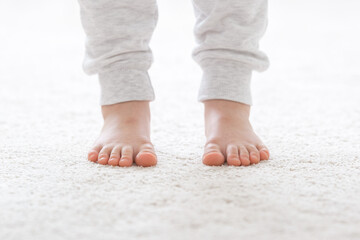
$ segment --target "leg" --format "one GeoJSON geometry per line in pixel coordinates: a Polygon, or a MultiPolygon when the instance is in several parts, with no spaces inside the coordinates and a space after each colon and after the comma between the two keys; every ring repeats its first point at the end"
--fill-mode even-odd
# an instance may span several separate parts
{"type": "Polygon", "coordinates": [[[204,103],[205,109],[205,132],[207,139],[203,161],[206,165],[222,165],[226,159],[229,165],[249,165],[269,158],[269,152],[254,132],[249,121],[251,100],[250,83],[252,70],[263,71],[268,67],[268,60],[265,54],[259,51],[259,41],[265,30],[267,23],[267,0],[193,0],[193,4],[197,21],[194,30],[195,36],[198,44],[193,50],[193,59],[203,68],[203,75],[197,100],[204,103]]]}
{"type": "Polygon", "coordinates": [[[147,72],[151,65],[153,58],[149,44],[152,34],[157,22],[158,13],[156,0],[101,0],[97,1],[85,0],[79,0],[82,22],[86,35],[86,53],[83,65],[85,72],[89,74],[98,74],[101,88],[101,102],[104,125],[100,135],[88,155],[90,161],[106,164],[125,166],[131,166],[134,160],[138,165],[145,166],[155,165],[157,161],[153,146],[150,141],[150,116],[149,101],[154,100],[154,92],[147,72]]]}

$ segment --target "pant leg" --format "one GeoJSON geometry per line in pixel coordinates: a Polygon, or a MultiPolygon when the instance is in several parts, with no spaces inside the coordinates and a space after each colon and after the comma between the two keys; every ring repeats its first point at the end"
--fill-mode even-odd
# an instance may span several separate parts
{"type": "Polygon", "coordinates": [[[134,100],[147,100],[151,101],[155,98],[153,89],[147,72],[150,67],[153,60],[152,52],[148,45],[157,22],[158,16],[158,12],[156,0],[78,0],[80,5],[81,19],[84,30],[86,34],[86,51],[83,66],[84,71],[88,74],[98,74],[101,88],[101,96],[100,105],[107,105],[134,100]]]}
{"type": "Polygon", "coordinates": [[[197,44],[192,53],[192,57],[202,68],[203,74],[199,91],[198,100],[201,101],[212,99],[222,99],[235,101],[251,105],[252,101],[250,89],[250,83],[252,70],[262,71],[267,69],[269,63],[266,55],[259,50],[259,40],[265,31],[267,24],[267,0],[192,0],[196,19],[194,30],[195,37],[197,44]]]}

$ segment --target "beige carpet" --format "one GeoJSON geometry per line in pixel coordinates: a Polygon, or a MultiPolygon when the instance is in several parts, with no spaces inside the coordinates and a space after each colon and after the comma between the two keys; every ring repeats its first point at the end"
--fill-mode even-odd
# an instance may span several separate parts
{"type": "Polygon", "coordinates": [[[201,164],[201,157],[203,144],[202,105],[195,100],[201,72],[190,56],[194,41],[192,35],[193,17],[190,1],[159,0],[159,21],[152,43],[155,61],[150,73],[156,92],[156,101],[152,103],[152,138],[159,157],[159,165],[152,168],[124,168],[96,165],[86,161],[86,151],[96,137],[101,126],[96,78],[85,76],[81,69],[84,36],[81,28],[76,1],[7,1],[0,2],[0,240],[91,239],[335,239],[360,239],[360,107],[360,50],[359,3],[355,1],[285,1],[271,1],[269,29],[260,46],[271,58],[271,67],[267,72],[254,75],[253,87],[254,105],[251,117],[257,132],[271,149],[271,160],[251,167],[208,167],[201,164]]]}

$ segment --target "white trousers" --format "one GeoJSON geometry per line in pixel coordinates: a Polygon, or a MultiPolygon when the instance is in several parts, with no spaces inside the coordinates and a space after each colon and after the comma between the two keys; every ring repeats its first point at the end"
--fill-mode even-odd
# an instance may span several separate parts
{"type": "MultiPolygon", "coordinates": [[[[158,12],[156,0],[78,0],[80,5],[82,24],[86,34],[86,53],[83,64],[84,71],[88,74],[98,74],[101,88],[101,105],[106,105],[135,100],[145,100],[152,101],[155,97],[148,73],[153,57],[149,44],[158,19],[158,12]]],[[[213,99],[224,99],[252,105],[252,101],[250,88],[251,74],[253,70],[262,71],[266,69],[269,63],[266,55],[259,50],[259,40],[264,33],[267,25],[267,0],[192,0],[196,19],[194,31],[197,44],[194,48],[192,54],[193,59],[200,65],[203,71],[198,97],[198,101],[213,99]]]]}

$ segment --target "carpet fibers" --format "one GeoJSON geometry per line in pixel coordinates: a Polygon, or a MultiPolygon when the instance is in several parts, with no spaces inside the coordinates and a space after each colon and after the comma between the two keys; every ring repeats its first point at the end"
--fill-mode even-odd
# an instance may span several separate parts
{"type": "Polygon", "coordinates": [[[126,168],[97,165],[86,160],[86,153],[98,134],[102,123],[98,102],[99,88],[95,76],[88,77],[82,72],[81,63],[84,51],[84,36],[80,23],[78,7],[75,1],[16,1],[1,1],[0,6],[0,218],[0,240],[91,239],[192,239],[360,239],[360,83],[359,58],[360,26],[359,3],[355,1],[292,1],[279,0],[269,3],[269,28],[261,43],[262,50],[268,54],[271,61],[270,69],[262,74],[255,73],[252,85],[254,102],[251,117],[254,128],[270,149],[270,160],[250,167],[207,167],[200,162],[204,140],[202,105],[195,100],[201,77],[201,70],[191,59],[191,50],[195,43],[192,34],[194,19],[190,1],[159,0],[159,21],[151,43],[155,60],[150,72],[157,99],[151,103],[152,117],[152,139],[158,154],[158,166],[149,168],[136,167],[126,168]]]}

